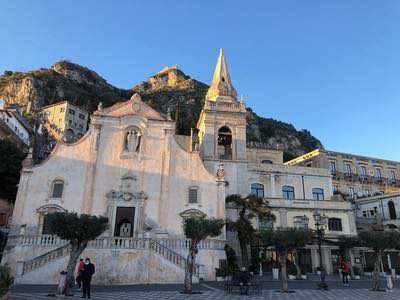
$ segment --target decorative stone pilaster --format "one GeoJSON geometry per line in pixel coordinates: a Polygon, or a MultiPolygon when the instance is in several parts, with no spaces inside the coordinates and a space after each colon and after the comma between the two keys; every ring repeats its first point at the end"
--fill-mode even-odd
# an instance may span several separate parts
{"type": "Polygon", "coordinates": [[[96,170],[98,154],[100,148],[101,140],[101,125],[95,123],[92,128],[93,131],[91,143],[90,159],[88,165],[85,175],[85,189],[84,198],[82,204],[82,212],[87,214],[91,214],[92,207],[93,203],[93,199],[95,179],[96,170]]]}
{"type": "Polygon", "coordinates": [[[272,174],[270,176],[271,193],[271,197],[274,197],[272,198],[276,197],[275,186],[275,176],[276,175],[272,174]]]}
{"type": "Polygon", "coordinates": [[[284,227],[283,228],[287,227],[287,209],[283,208],[281,208],[279,209],[280,223],[280,227],[284,227]]]}

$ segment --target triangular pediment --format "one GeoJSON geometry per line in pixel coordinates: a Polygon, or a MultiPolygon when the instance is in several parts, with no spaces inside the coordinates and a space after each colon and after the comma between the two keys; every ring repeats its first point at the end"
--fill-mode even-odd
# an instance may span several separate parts
{"type": "Polygon", "coordinates": [[[103,109],[98,110],[94,113],[95,115],[115,117],[120,117],[132,115],[135,115],[143,117],[147,119],[158,120],[163,121],[168,120],[158,112],[142,101],[139,94],[134,94],[129,101],[117,103],[110,107],[103,109]]]}

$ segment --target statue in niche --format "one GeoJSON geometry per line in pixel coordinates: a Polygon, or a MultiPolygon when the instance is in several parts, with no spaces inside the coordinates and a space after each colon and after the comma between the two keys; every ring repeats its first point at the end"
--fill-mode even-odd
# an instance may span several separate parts
{"type": "Polygon", "coordinates": [[[129,130],[126,134],[124,144],[124,151],[133,153],[135,152],[139,152],[141,139],[141,135],[139,131],[132,129],[133,130],[129,130]]]}
{"type": "Polygon", "coordinates": [[[223,162],[220,162],[218,167],[216,175],[219,181],[224,180],[225,174],[224,166],[223,162]]]}
{"type": "Polygon", "coordinates": [[[131,235],[131,227],[132,227],[130,222],[126,221],[125,222],[121,224],[120,229],[120,231],[119,236],[122,237],[130,237],[131,235]]]}

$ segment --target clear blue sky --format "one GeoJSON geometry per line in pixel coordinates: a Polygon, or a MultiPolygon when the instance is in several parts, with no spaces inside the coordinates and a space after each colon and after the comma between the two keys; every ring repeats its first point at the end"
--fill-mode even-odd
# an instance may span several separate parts
{"type": "Polygon", "coordinates": [[[122,88],[130,88],[167,65],[177,64],[187,74],[206,83],[210,83],[219,48],[224,48],[233,81],[238,93],[244,95],[247,105],[259,114],[292,123],[298,128],[308,128],[328,149],[396,160],[400,159],[400,1],[388,0],[280,1],[138,1],[12,1],[0,0],[0,70],[26,70],[49,66],[60,58],[65,58],[93,69],[113,84],[122,88]]]}

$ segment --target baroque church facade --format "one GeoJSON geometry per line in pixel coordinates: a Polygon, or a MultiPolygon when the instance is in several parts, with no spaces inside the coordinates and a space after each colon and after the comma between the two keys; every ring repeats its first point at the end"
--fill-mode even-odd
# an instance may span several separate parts
{"type": "MultiPolygon", "coordinates": [[[[100,107],[92,116],[88,132],[76,142],[71,144],[59,142],[49,157],[39,165],[33,165],[28,157],[24,163],[7,246],[3,261],[11,266],[19,283],[56,283],[59,272],[66,266],[68,250],[66,242],[48,234],[46,214],[55,211],[69,211],[109,217],[109,229],[100,237],[89,244],[82,256],[92,258],[97,270],[94,282],[99,284],[183,282],[188,243],[183,234],[183,219],[189,216],[204,216],[223,219],[236,219],[236,209],[225,204],[225,196],[232,194],[247,195],[251,193],[268,199],[276,219],[272,225],[260,220],[255,220],[255,227],[303,227],[314,228],[313,214],[317,209],[329,218],[328,236],[355,235],[355,222],[350,204],[333,198],[331,176],[327,170],[314,168],[284,166],[282,151],[246,147],[246,105],[237,98],[222,50],[196,127],[191,137],[175,135],[175,122],[167,115],[160,114],[144,103],[137,94],[127,101],[105,108],[100,107]]],[[[229,242],[239,253],[235,235],[223,232],[218,238],[206,240],[199,247],[196,278],[215,280],[215,271],[225,259],[224,245],[229,242]]],[[[335,248],[325,247],[323,256],[327,271],[334,272],[335,248]]],[[[309,246],[304,258],[313,270],[319,265],[316,247],[309,246]]]]}

